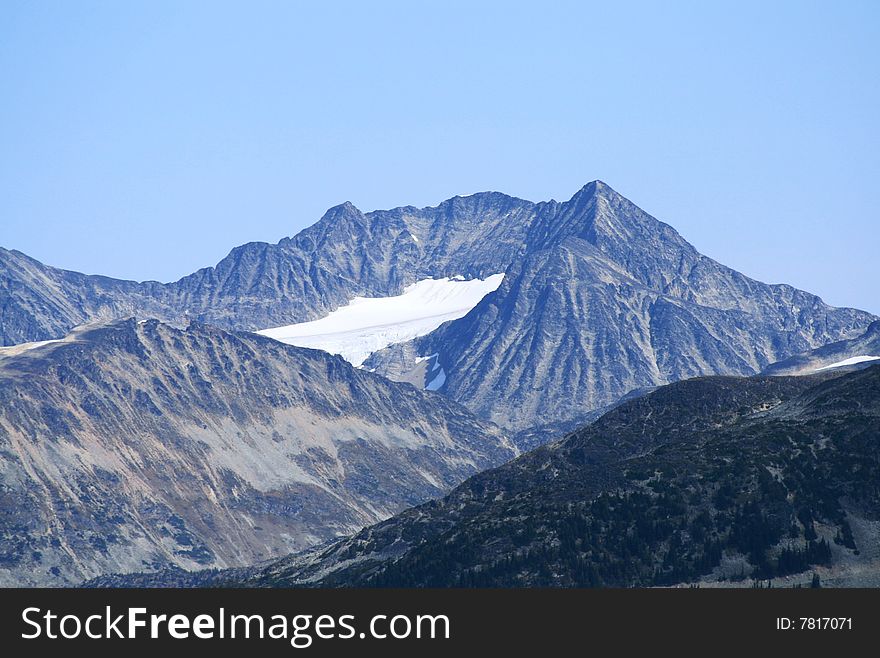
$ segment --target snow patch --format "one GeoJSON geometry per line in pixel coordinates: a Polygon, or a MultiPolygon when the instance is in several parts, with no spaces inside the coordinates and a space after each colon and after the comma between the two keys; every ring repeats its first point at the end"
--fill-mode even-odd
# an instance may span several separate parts
{"type": "Polygon", "coordinates": [[[15,356],[28,351],[42,347],[46,345],[64,342],[66,339],[53,339],[49,340],[23,343],[9,346],[0,347],[0,357],[5,356],[15,356]]]}
{"type": "Polygon", "coordinates": [[[860,355],[862,356],[857,356],[833,363],[829,365],[813,370],[813,373],[835,368],[848,366],[870,361],[880,360],[880,356],[860,355]]]}
{"type": "Polygon", "coordinates": [[[396,343],[403,342],[429,333],[445,322],[463,317],[487,294],[497,289],[505,276],[500,272],[484,279],[465,280],[461,277],[421,280],[407,287],[400,296],[374,298],[357,297],[343,307],[318,320],[262,330],[256,333],[293,345],[324,350],[341,356],[358,367],[375,351],[396,343]]]}

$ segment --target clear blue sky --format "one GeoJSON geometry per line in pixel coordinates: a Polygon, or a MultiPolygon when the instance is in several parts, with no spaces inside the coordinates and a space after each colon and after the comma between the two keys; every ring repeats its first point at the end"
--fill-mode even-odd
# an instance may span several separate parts
{"type": "Polygon", "coordinates": [[[277,241],[316,221],[327,207],[348,200],[364,210],[405,205],[433,205],[456,194],[494,189],[533,200],[566,199],[585,183],[598,177],[680,232],[706,254],[766,282],[787,282],[820,294],[832,304],[858,306],[880,314],[880,2],[535,2],[531,3],[383,2],[23,2],[4,0],[0,4],[0,245],[24,251],[51,265],[126,278],[171,280],[221,259],[236,244],[254,240],[277,241]]]}

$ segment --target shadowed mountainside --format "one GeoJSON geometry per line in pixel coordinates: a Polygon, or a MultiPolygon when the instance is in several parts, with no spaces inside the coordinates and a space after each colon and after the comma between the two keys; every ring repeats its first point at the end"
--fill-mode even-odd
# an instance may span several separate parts
{"type": "Polygon", "coordinates": [[[442,499],[415,508],[327,547],[287,558],[242,577],[232,576],[225,584],[354,586],[648,586],[694,582],[734,584],[748,578],[784,578],[818,568],[826,585],[878,585],[880,577],[880,366],[845,375],[783,378],[700,378],[669,385],[622,405],[580,431],[470,479],[442,499]]]}
{"type": "MultiPolygon", "coordinates": [[[[849,360],[873,356],[880,357],[880,321],[874,321],[863,334],[853,339],[834,342],[823,346],[817,349],[808,351],[773,364],[764,370],[764,374],[771,375],[796,375],[809,374],[849,360]]],[[[851,365],[850,367],[865,367],[871,365],[871,361],[866,360],[851,365]]]]}

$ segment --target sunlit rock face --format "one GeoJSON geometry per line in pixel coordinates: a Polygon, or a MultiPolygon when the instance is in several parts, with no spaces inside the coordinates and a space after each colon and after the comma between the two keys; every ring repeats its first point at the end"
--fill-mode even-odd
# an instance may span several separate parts
{"type": "Polygon", "coordinates": [[[293,347],[254,334],[234,333],[198,324],[183,331],[155,321],[129,320],[80,329],[61,341],[0,353],[0,583],[8,585],[55,585],[75,583],[102,573],[152,570],[176,565],[187,569],[251,564],[354,531],[419,502],[441,495],[470,475],[508,460],[516,453],[502,433],[449,399],[354,368],[342,359],[320,351],[293,347]]]}

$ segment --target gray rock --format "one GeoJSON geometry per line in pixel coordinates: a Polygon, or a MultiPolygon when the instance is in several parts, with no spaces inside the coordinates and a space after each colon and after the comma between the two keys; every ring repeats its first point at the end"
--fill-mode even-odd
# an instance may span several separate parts
{"type": "Polygon", "coordinates": [[[405,286],[421,278],[460,275],[474,278],[505,271],[505,282],[465,317],[443,326],[427,337],[375,353],[365,365],[392,378],[414,382],[415,357],[438,353],[446,380],[440,392],[465,405],[480,416],[517,431],[545,423],[567,423],[614,402],[630,391],[704,374],[754,374],[780,359],[860,334],[876,317],[860,310],[832,308],[813,295],[788,286],[762,284],[701,255],[672,228],[652,217],[599,181],[587,185],[568,201],[533,203],[494,192],[457,197],[430,208],[406,207],[363,214],[348,202],[329,210],[317,224],[277,244],[251,243],[238,247],[217,265],[169,284],[126,282],[51,269],[16,252],[0,251],[0,341],[6,344],[60,337],[70,328],[92,318],[155,317],[182,327],[192,319],[232,329],[253,330],[319,318],[355,297],[399,294],[405,286]]]}
{"type": "Polygon", "coordinates": [[[290,346],[253,334],[233,333],[196,323],[183,331],[155,321],[124,321],[77,330],[64,340],[26,350],[10,348],[0,351],[0,583],[7,585],[57,585],[74,583],[107,572],[148,571],[174,566],[187,569],[249,565],[352,532],[410,506],[442,494],[468,476],[508,460],[517,453],[503,433],[446,398],[355,369],[339,357],[290,346]]]}
{"type": "MultiPolygon", "coordinates": [[[[874,321],[863,334],[853,339],[834,342],[775,363],[765,369],[764,374],[773,375],[799,375],[810,374],[816,371],[856,357],[871,356],[880,356],[880,321],[874,321]]],[[[870,367],[878,361],[864,361],[847,367],[854,368],[870,367]]]]}
{"type": "Polygon", "coordinates": [[[420,209],[409,207],[363,214],[349,202],[330,209],[318,223],[276,244],[254,242],[237,247],[215,267],[205,268],[170,284],[130,282],[50,268],[21,253],[0,248],[0,345],[60,338],[82,322],[130,317],[155,318],[183,327],[192,319],[230,329],[254,330],[320,318],[356,296],[383,296],[401,293],[404,287],[420,279],[461,274],[471,278],[503,272],[523,246],[525,226],[540,205],[493,192],[451,199],[435,207],[420,209]]]}
{"type": "Polygon", "coordinates": [[[861,333],[874,318],[869,312],[827,306],[820,298],[786,285],[768,285],[749,278],[702,255],[667,225],[658,221],[598,181],[587,186],[566,203],[545,205],[536,215],[525,239],[530,249],[507,269],[504,282],[465,317],[444,325],[425,337],[375,353],[363,365],[394,378],[404,379],[416,356],[436,353],[447,378],[440,392],[466,405],[482,417],[518,431],[549,422],[564,422],[615,402],[630,391],[706,374],[752,375],[785,356],[861,333]]]}

